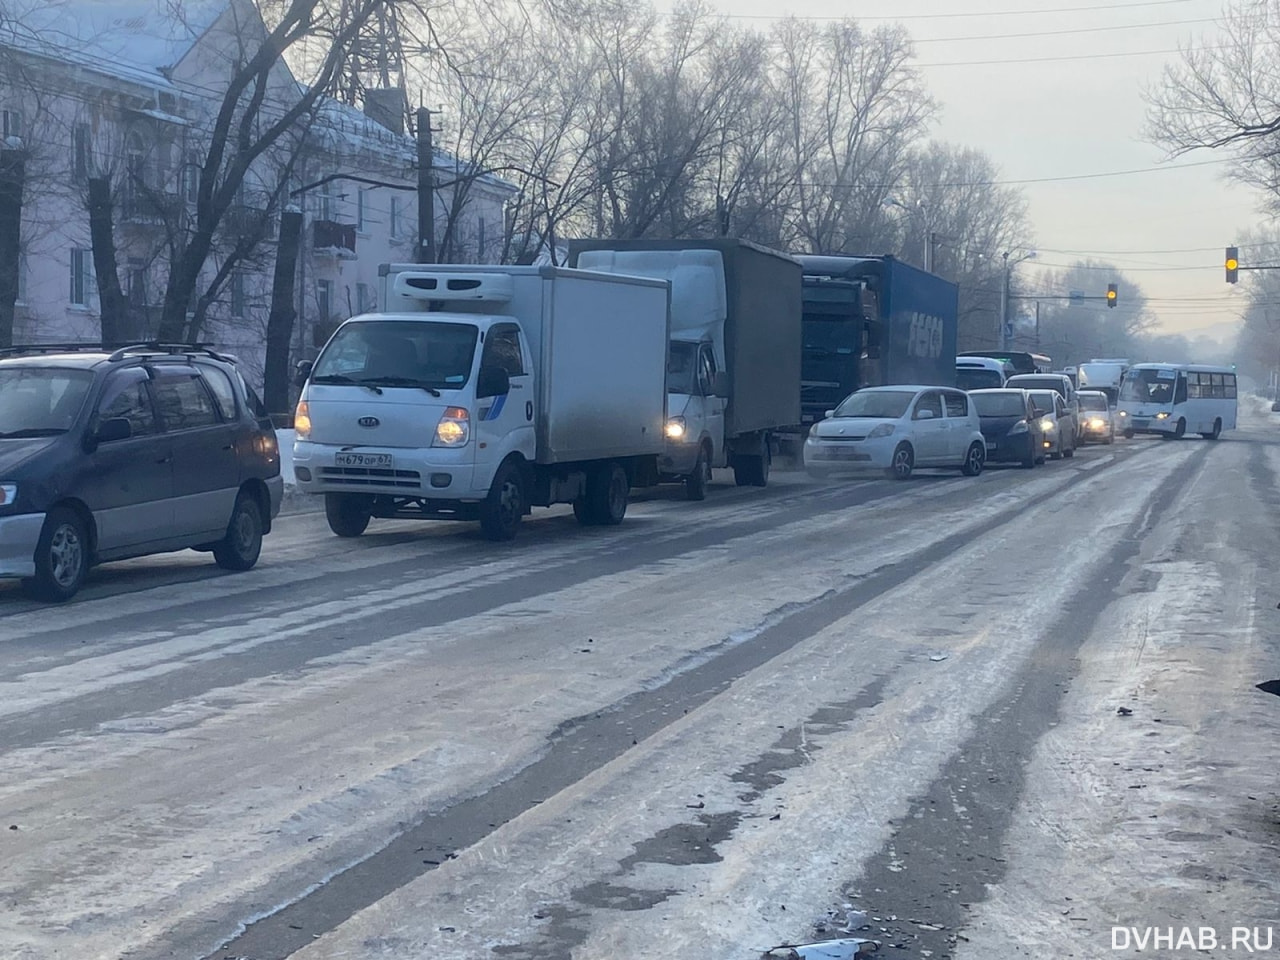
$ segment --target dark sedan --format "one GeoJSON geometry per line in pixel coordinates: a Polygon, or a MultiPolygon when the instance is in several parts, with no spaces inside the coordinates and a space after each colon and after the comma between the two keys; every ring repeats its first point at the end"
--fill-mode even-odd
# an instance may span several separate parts
{"type": "Polygon", "coordinates": [[[1035,406],[1029,393],[1025,390],[1004,388],[975,390],[969,392],[980,419],[980,428],[986,441],[988,462],[1017,462],[1027,469],[1045,461],[1048,445],[1040,411],[1035,406]]]}

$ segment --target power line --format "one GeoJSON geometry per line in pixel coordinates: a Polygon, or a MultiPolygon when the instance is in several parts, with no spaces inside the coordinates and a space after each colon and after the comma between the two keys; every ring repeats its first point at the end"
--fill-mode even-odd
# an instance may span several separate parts
{"type": "MultiPolygon", "coordinates": [[[[859,16],[855,18],[835,15],[790,15],[785,18],[772,15],[754,14],[719,14],[727,19],[760,20],[793,19],[807,21],[838,21],[849,19],[876,21],[894,21],[1000,17],[1009,16],[1042,15],[1165,6],[1191,2],[1191,0],[1141,0],[1137,2],[1053,8],[1038,10],[1008,10],[987,12],[973,11],[926,14],[859,16]]],[[[663,13],[667,17],[673,14],[663,13]]]]}
{"type": "MultiPolygon", "coordinates": [[[[1235,158],[1221,158],[1210,160],[1174,165],[1167,165],[1085,174],[1017,179],[941,182],[918,185],[923,188],[942,188],[984,186],[1005,186],[1086,180],[1180,170],[1229,163],[1235,158]]],[[[823,189],[882,188],[891,189],[901,185],[898,183],[866,184],[805,181],[800,185],[823,189]]]]}
{"type": "MultiPolygon", "coordinates": [[[[962,66],[1041,63],[1084,61],[1154,55],[1167,55],[1184,52],[1179,47],[1160,50],[1147,50],[1112,53],[1087,54],[1051,57],[1042,57],[932,62],[920,62],[915,65],[924,68],[962,66]]],[[[1197,47],[1199,50],[1222,49],[1221,45],[1197,47]]]]}
{"type": "Polygon", "coordinates": [[[1084,33],[1114,32],[1124,30],[1146,29],[1154,27],[1187,25],[1219,22],[1217,18],[1197,18],[1184,20],[1150,22],[1146,23],[1073,28],[1051,31],[1039,31],[1009,34],[967,36],[963,37],[913,38],[915,44],[930,43],[974,41],[978,40],[1023,39],[1041,37],[1072,35],[1084,33]]]}

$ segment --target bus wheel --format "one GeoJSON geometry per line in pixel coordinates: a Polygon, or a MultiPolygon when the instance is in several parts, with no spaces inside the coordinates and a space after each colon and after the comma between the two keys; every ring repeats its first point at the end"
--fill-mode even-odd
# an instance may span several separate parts
{"type": "Polygon", "coordinates": [[[1179,440],[1184,437],[1186,430],[1186,419],[1180,418],[1175,426],[1174,438],[1179,440]]]}
{"type": "Polygon", "coordinates": [[[1214,422],[1212,431],[1207,433],[1202,433],[1201,435],[1204,439],[1211,440],[1216,440],[1220,438],[1222,427],[1222,422],[1220,418],[1216,418],[1214,422]]]}

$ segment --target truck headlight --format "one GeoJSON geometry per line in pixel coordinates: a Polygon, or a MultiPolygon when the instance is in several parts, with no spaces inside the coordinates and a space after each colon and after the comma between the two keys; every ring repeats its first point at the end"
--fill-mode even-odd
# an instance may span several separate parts
{"type": "Polygon", "coordinates": [[[307,401],[302,400],[297,403],[294,418],[294,427],[296,438],[305,440],[309,438],[311,431],[311,420],[309,414],[309,405],[307,401]]]}
{"type": "Polygon", "coordinates": [[[457,407],[447,407],[436,426],[432,446],[453,448],[465,445],[469,438],[469,413],[465,408],[457,407]]]}
{"type": "Polygon", "coordinates": [[[665,427],[665,434],[668,439],[679,440],[683,438],[686,432],[686,427],[685,418],[681,416],[669,418],[665,427]]]}
{"type": "Polygon", "coordinates": [[[891,423],[883,423],[873,428],[867,435],[868,440],[881,438],[889,436],[893,434],[895,429],[895,425],[891,423]]]}
{"type": "Polygon", "coordinates": [[[18,488],[16,482],[0,482],[0,506],[7,506],[12,504],[17,500],[18,488]]]}
{"type": "Polygon", "coordinates": [[[1128,415],[1127,411],[1121,410],[1117,412],[1117,416],[1122,417],[1127,417],[1128,415]]]}
{"type": "Polygon", "coordinates": [[[1169,418],[1170,413],[1166,411],[1164,412],[1160,412],[1155,415],[1155,419],[1160,420],[1164,420],[1169,418]]]}

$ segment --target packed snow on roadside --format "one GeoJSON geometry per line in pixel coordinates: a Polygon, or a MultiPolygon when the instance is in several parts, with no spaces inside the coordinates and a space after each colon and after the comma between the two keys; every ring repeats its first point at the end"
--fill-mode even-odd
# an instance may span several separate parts
{"type": "Polygon", "coordinates": [[[291,429],[278,429],[276,433],[280,454],[280,463],[281,475],[287,488],[294,487],[296,483],[293,467],[293,448],[295,437],[295,431],[291,429]]]}

